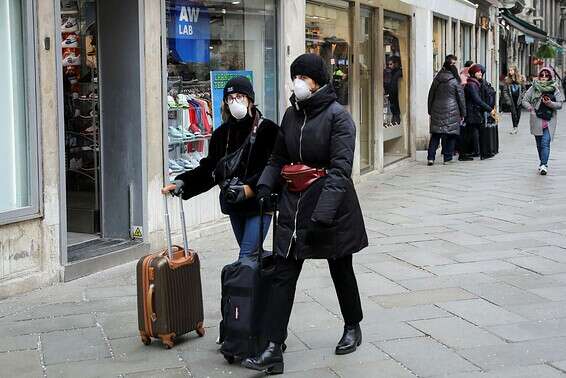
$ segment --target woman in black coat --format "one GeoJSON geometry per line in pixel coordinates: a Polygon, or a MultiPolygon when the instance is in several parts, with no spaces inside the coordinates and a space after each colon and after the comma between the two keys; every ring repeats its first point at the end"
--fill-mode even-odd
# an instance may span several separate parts
{"type": "MultiPolygon", "coordinates": [[[[176,177],[174,183],[162,188],[163,193],[171,192],[176,195],[181,195],[186,200],[211,189],[217,184],[221,186],[220,202],[222,213],[229,215],[236,239],[240,247],[239,258],[249,255],[256,250],[259,244],[259,227],[260,223],[259,208],[255,195],[259,178],[271,154],[278,132],[278,126],[273,122],[264,118],[254,104],[255,95],[251,82],[246,78],[241,76],[229,80],[224,89],[224,112],[227,120],[213,132],[209,146],[208,155],[199,161],[199,166],[176,177]],[[230,177],[222,177],[223,173],[220,162],[224,157],[243,147],[240,164],[230,177]],[[253,132],[255,137],[252,145],[251,138],[253,132]]],[[[267,235],[271,215],[265,215],[263,221],[265,225],[263,239],[267,235]]]]}
{"type": "Polygon", "coordinates": [[[485,68],[480,64],[474,64],[469,70],[470,77],[468,79],[464,89],[466,104],[466,113],[464,133],[462,140],[462,150],[460,153],[459,160],[473,160],[473,154],[475,141],[474,134],[479,134],[480,127],[485,121],[484,113],[490,113],[493,117],[495,114],[493,93],[493,90],[487,82],[484,82],[483,76],[485,72],[485,68]]]}
{"type": "Polygon", "coordinates": [[[287,333],[287,327],[292,308],[296,285],[304,260],[310,258],[327,259],[345,324],[343,335],[336,348],[336,355],[354,352],[361,342],[361,330],[359,324],[363,317],[360,298],[352,263],[352,255],[366,247],[368,242],[361,210],[351,177],[355,143],[355,126],[350,115],[336,100],[336,95],[329,81],[327,68],[322,58],[314,54],[302,54],[291,64],[291,76],[294,81],[294,93],[291,99],[292,106],[288,108],[284,116],[272,156],[258,183],[258,199],[267,198],[280,180],[283,167],[294,163],[303,164],[324,170],[326,175],[316,180],[305,191],[293,192],[288,183],[282,190],[279,203],[279,217],[275,249],[278,259],[271,283],[271,291],[266,318],[269,322],[267,333],[270,342],[266,350],[255,358],[248,359],[242,364],[248,368],[275,373],[283,373],[283,358],[281,348],[287,333]]]}
{"type": "Polygon", "coordinates": [[[434,79],[429,91],[428,100],[428,112],[430,116],[430,138],[428,152],[428,166],[434,165],[436,151],[442,139],[442,153],[444,157],[444,163],[452,161],[456,139],[460,133],[460,126],[466,114],[466,106],[459,73],[455,65],[457,61],[457,57],[453,55],[448,55],[444,63],[443,67],[434,79]]]}

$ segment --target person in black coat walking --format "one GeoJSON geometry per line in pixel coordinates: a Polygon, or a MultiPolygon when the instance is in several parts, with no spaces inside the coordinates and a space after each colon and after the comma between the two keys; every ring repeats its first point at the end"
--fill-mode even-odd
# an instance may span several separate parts
{"type": "Polygon", "coordinates": [[[388,84],[386,90],[386,94],[388,94],[390,108],[392,115],[391,124],[401,124],[401,113],[399,101],[399,82],[402,78],[402,74],[401,61],[400,57],[396,56],[391,56],[388,61],[388,68],[390,71],[390,80],[388,84]]]}
{"type": "Polygon", "coordinates": [[[441,140],[442,140],[442,153],[444,157],[444,163],[452,161],[456,139],[460,133],[460,126],[466,114],[466,106],[464,96],[464,92],[460,82],[460,75],[455,65],[457,61],[457,57],[453,55],[448,55],[444,63],[443,67],[434,79],[429,91],[428,100],[428,112],[430,116],[430,131],[431,135],[429,143],[428,154],[428,166],[434,165],[436,151],[441,140]]]}
{"type": "Polygon", "coordinates": [[[479,134],[479,130],[485,119],[484,113],[490,113],[493,118],[495,115],[493,88],[486,82],[484,83],[483,77],[485,70],[481,64],[474,64],[469,70],[470,77],[468,79],[464,89],[466,104],[466,112],[464,134],[462,141],[462,150],[458,159],[464,161],[469,160],[473,160],[473,156],[476,142],[475,135],[479,134]]]}
{"type": "Polygon", "coordinates": [[[287,327],[293,304],[296,285],[304,260],[312,258],[327,259],[345,324],[343,335],[335,349],[336,355],[354,352],[361,342],[361,330],[359,324],[363,316],[358,288],[352,264],[352,255],[366,247],[368,243],[363,217],[351,176],[355,144],[355,125],[350,115],[337,101],[324,61],[317,54],[302,54],[291,64],[291,76],[294,81],[294,93],[291,98],[292,106],[285,112],[272,156],[258,183],[258,198],[269,198],[270,194],[290,164],[304,164],[327,172],[302,191],[295,191],[291,186],[293,180],[283,188],[279,201],[279,217],[275,247],[278,259],[271,281],[270,301],[266,317],[269,321],[267,333],[270,342],[266,350],[256,357],[245,360],[242,365],[251,369],[276,373],[283,373],[283,357],[281,347],[287,333],[287,327]]]}
{"type": "MultiPolygon", "coordinates": [[[[229,215],[233,230],[240,249],[239,258],[249,255],[256,250],[259,244],[259,226],[261,221],[258,201],[254,198],[257,191],[257,183],[270,156],[278,133],[278,126],[270,120],[263,118],[260,111],[254,104],[255,95],[251,82],[245,77],[241,76],[229,80],[225,86],[223,110],[226,121],[213,132],[209,145],[208,155],[200,160],[198,167],[177,176],[172,184],[168,185],[162,189],[163,193],[171,192],[175,195],[181,195],[185,201],[218,185],[221,187],[220,202],[222,213],[229,215]],[[242,148],[241,159],[235,170],[230,177],[223,177],[222,159],[242,148]]],[[[265,215],[263,221],[265,225],[263,239],[267,235],[271,215],[265,215]]]]}

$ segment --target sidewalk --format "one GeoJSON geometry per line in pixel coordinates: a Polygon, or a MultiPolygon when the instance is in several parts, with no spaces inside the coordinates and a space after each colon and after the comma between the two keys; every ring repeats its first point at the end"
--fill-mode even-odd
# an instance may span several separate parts
{"type": "MultiPolygon", "coordinates": [[[[566,119],[566,112],[562,112],[552,149],[549,176],[538,176],[534,138],[529,135],[527,114],[523,114],[519,135],[509,135],[509,116],[505,116],[500,131],[500,153],[494,159],[428,167],[423,161],[367,178],[358,188],[371,246],[354,257],[365,315],[362,325],[364,342],[356,353],[336,357],[332,351],[342,332],[342,321],[326,261],[308,261],[303,269],[292,315],[285,364],[287,377],[466,377],[559,377],[566,373],[566,164],[566,129],[562,127],[566,119]]],[[[164,350],[158,341],[144,347],[137,336],[135,262],[65,284],[58,285],[0,302],[0,376],[5,377],[186,377],[258,377],[263,376],[227,363],[217,351],[221,267],[237,258],[236,242],[229,231],[210,238],[193,241],[192,246],[201,254],[207,335],[202,339],[190,333],[172,350],[164,350]]]]}

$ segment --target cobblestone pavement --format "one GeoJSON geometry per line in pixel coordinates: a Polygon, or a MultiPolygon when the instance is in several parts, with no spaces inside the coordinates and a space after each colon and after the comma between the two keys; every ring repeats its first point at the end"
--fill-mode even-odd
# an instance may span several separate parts
{"type": "MultiPolygon", "coordinates": [[[[553,143],[549,176],[538,176],[535,142],[528,132],[527,117],[523,117],[519,136],[508,135],[510,121],[506,117],[500,131],[501,153],[494,159],[428,167],[422,162],[411,163],[380,175],[371,175],[358,186],[371,245],[354,258],[365,314],[362,325],[364,341],[357,353],[336,357],[332,351],[343,330],[339,310],[326,261],[308,261],[300,278],[285,358],[287,377],[414,377],[554,377],[566,375],[566,168],[566,133],[560,127],[553,143]]],[[[238,256],[232,234],[227,232],[208,238],[194,241],[193,245],[201,254],[207,336],[187,335],[173,350],[164,350],[158,341],[147,347],[138,340],[134,262],[92,276],[0,302],[0,377],[84,377],[105,376],[152,377],[243,377],[262,376],[233,365],[228,365],[217,351],[220,288],[219,275],[221,267],[238,256]]]]}

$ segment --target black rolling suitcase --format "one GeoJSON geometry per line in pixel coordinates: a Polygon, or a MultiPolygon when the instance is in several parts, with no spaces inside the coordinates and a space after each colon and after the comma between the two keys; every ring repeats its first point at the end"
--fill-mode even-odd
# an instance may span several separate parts
{"type": "Polygon", "coordinates": [[[480,147],[481,159],[487,159],[495,156],[498,152],[499,145],[498,136],[498,124],[489,120],[491,119],[487,116],[486,112],[484,118],[484,123],[480,127],[479,133],[480,141],[480,147]]]}
{"type": "MultiPolygon", "coordinates": [[[[268,276],[275,266],[274,253],[264,250],[261,242],[258,251],[250,256],[242,258],[235,262],[224,267],[221,274],[222,290],[221,308],[222,318],[220,325],[220,341],[222,345],[220,350],[226,360],[230,363],[256,355],[267,346],[268,341],[264,334],[264,314],[268,299],[268,276]]],[[[274,233],[274,241],[277,221],[277,211],[275,210],[273,215],[274,233]]],[[[263,220],[264,210],[264,204],[260,202],[260,215],[263,220]]],[[[260,224],[260,241],[264,228],[263,221],[260,224]]],[[[276,204],[276,198],[272,198],[273,203],[276,204]]]]}

